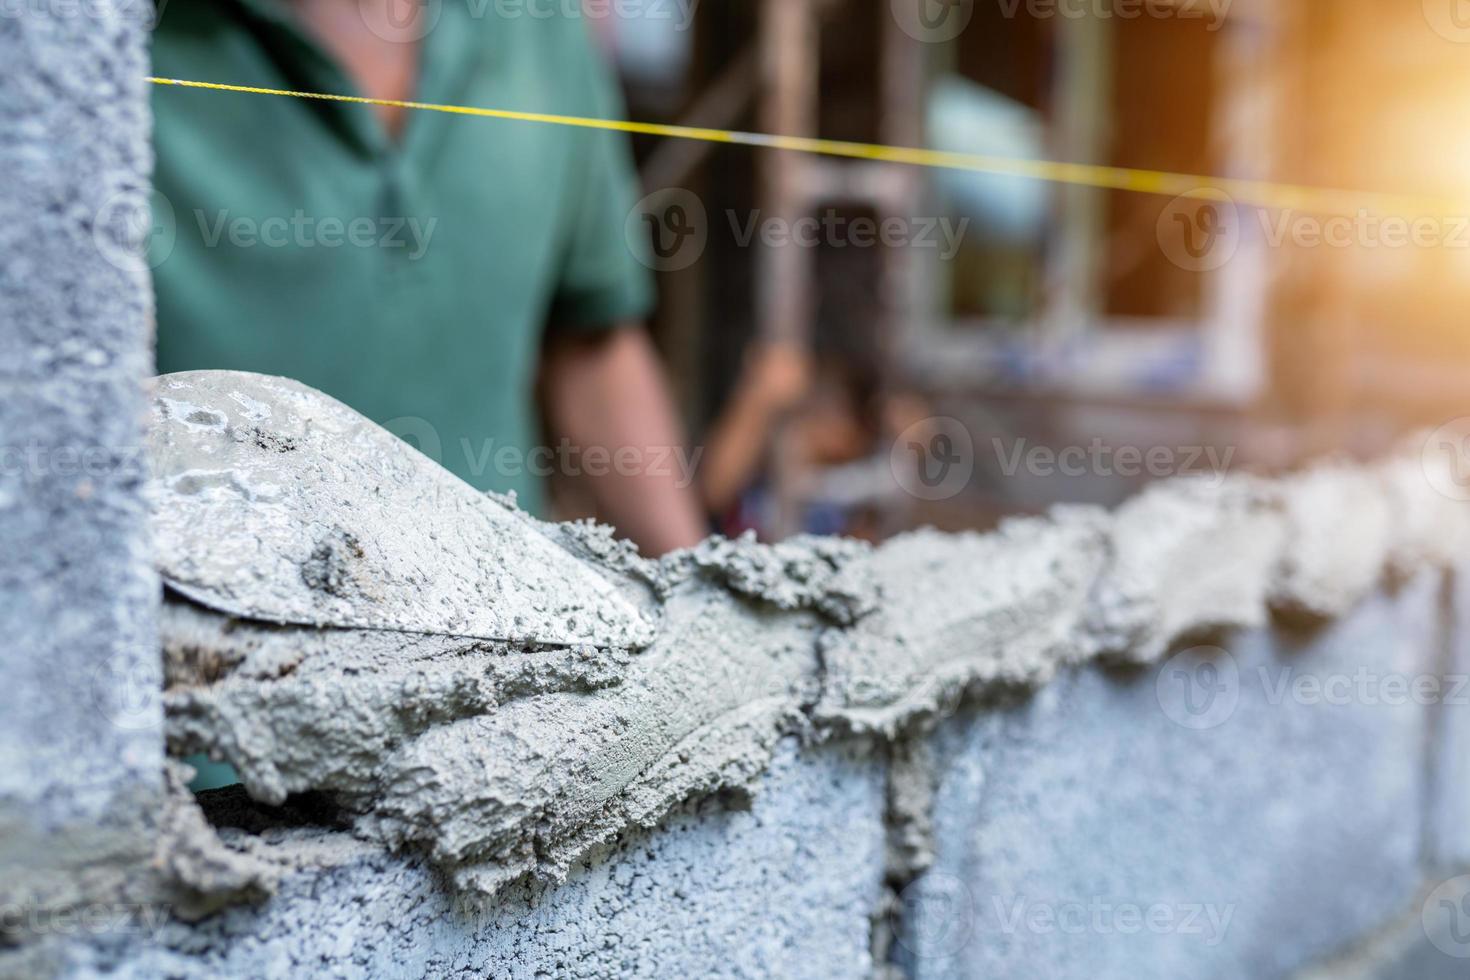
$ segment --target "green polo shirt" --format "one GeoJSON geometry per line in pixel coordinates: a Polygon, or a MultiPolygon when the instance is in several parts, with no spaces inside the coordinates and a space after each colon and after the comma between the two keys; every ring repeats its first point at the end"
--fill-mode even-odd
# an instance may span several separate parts
{"type": "MultiPolygon", "coordinates": [[[[369,106],[156,86],[153,95],[156,153],[155,231],[149,247],[157,297],[159,371],[235,369],[290,376],[330,394],[410,440],[478,488],[517,492],[528,510],[540,505],[539,432],[533,405],[534,375],[545,330],[600,330],[647,314],[652,294],[648,274],[625,233],[635,187],[627,145],[619,135],[550,125],[411,111],[399,140],[391,140],[369,106]]],[[[592,46],[583,18],[521,5],[429,0],[417,101],[612,118],[622,114],[614,81],[592,46]]],[[[291,19],[283,0],[174,0],[166,6],[153,40],[155,75],[286,89],[356,94],[347,74],[291,19]]]]}

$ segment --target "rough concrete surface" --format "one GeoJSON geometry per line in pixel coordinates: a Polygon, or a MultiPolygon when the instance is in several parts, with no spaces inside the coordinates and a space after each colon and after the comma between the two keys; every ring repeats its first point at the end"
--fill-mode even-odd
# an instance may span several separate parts
{"type": "Polygon", "coordinates": [[[1261,630],[1240,632],[1221,650],[1182,653],[1155,669],[1071,672],[1025,703],[952,720],[939,732],[936,754],[942,761],[935,808],[937,859],[903,896],[913,915],[900,959],[913,977],[1111,978],[1280,977],[1324,958],[1398,914],[1418,893],[1427,716],[1422,705],[1395,695],[1391,679],[1422,676],[1435,629],[1438,580],[1426,574],[1394,598],[1376,598],[1318,635],[1293,639],[1261,630]]]}
{"type": "Polygon", "coordinates": [[[143,27],[102,4],[90,16],[52,17],[38,6],[23,5],[0,16],[0,169],[6,174],[0,196],[0,638],[0,911],[0,973],[46,969],[46,943],[15,952],[8,945],[38,938],[34,925],[55,911],[120,893],[130,869],[151,857],[163,787],[159,660],[156,628],[157,584],[147,547],[143,452],[151,306],[146,269],[132,245],[130,222],[146,207],[150,157],[144,80],[147,64],[143,27]]]}
{"type": "Polygon", "coordinates": [[[1326,961],[1295,974],[1294,980],[1460,980],[1470,972],[1470,887],[1470,874],[1462,872],[1448,877],[1432,875],[1402,914],[1326,961]]]}
{"type": "MultiPolygon", "coordinates": [[[[794,926],[833,913],[813,935],[842,931],[832,964],[802,953],[794,962],[813,976],[898,966],[921,975],[1061,975],[1093,960],[1115,975],[1138,968],[1279,974],[1381,922],[1417,883],[1433,716],[1423,709],[1315,713],[1261,702],[1241,673],[1284,659],[1264,628],[1272,609],[1318,626],[1357,609],[1297,656],[1429,671],[1441,666],[1436,594],[1421,571],[1396,605],[1375,599],[1387,581],[1457,558],[1468,517],[1434,493],[1415,454],[1363,469],[1332,465],[1288,479],[1160,484],[1116,513],[1069,507],[983,535],[908,534],[877,548],[805,538],[775,546],[716,540],[653,563],[593,525],[544,526],[500,498],[476,496],[342,406],[291,383],[231,373],[161,378],[154,416],[152,490],[166,598],[161,624],[169,753],[207,752],[234,765],[253,799],[286,815],[281,826],[212,827],[176,783],[156,837],[149,895],[174,913],[165,941],[78,944],[78,969],[236,963],[268,972],[315,960],[345,975],[472,969],[492,954],[535,969],[617,973],[628,955],[618,940],[569,923],[627,915],[631,931],[665,930],[626,962],[766,974],[778,951],[805,950],[794,926]],[[945,916],[967,905],[978,929],[985,899],[1008,891],[1024,901],[1042,895],[1208,907],[1225,938],[1199,953],[1197,935],[1030,943],[1010,930],[958,944],[945,916]],[[760,860],[731,854],[730,881],[697,875],[666,904],[634,892],[629,867],[679,876],[679,829],[703,800],[697,849],[752,796],[783,846],[825,855],[822,865],[796,863],[801,890],[770,893],[760,860]],[[1195,638],[1245,627],[1234,656],[1238,716],[1212,731],[1190,705],[1171,707],[1145,669],[1195,638]],[[837,814],[806,798],[784,746],[841,742],[859,755],[844,764],[862,804],[837,814]],[[684,906],[725,900],[740,908],[705,942],[670,938],[684,906]],[[864,842],[851,867],[817,835],[859,826],[864,842]],[[1274,921],[1291,922],[1296,944],[1281,948],[1267,937],[1274,921]],[[1312,877],[1333,852],[1358,866],[1312,877]],[[480,909],[477,921],[445,920],[448,909],[480,909]],[[738,936],[771,928],[774,946],[738,936]]],[[[1222,664],[1185,663],[1211,692],[1222,664]]]]}
{"type": "Polygon", "coordinates": [[[894,736],[926,726],[967,696],[1034,686],[1091,657],[1145,664],[1199,632],[1263,624],[1271,607],[1323,617],[1349,609],[1372,593],[1394,563],[1432,554],[1419,527],[1383,502],[1431,506],[1434,490],[1399,477],[1420,460],[1394,460],[1374,470],[1331,466],[1277,483],[1240,477],[1215,490],[1190,481],[1157,486],[1117,513],[1064,508],[1050,518],[1010,521],[993,535],[908,534],[876,550],[810,539],[768,548],[749,542],[711,542],[655,564],[614,548],[588,528],[574,533],[537,523],[499,502],[445,488],[448,477],[406,446],[387,447],[371,423],[297,385],[233,373],[198,373],[161,380],[154,444],[163,577],[176,594],[164,619],[170,744],[177,752],[206,751],[235,765],[252,794],[273,804],[303,792],[329,792],[361,835],[394,849],[426,854],[459,889],[487,896],[525,874],[558,881],[578,858],[629,826],[651,826],[684,800],[753,783],[782,735],[848,732],[894,736]],[[489,642],[504,631],[476,606],[504,593],[532,633],[553,639],[561,610],[585,608],[582,584],[605,606],[581,620],[576,644],[489,642]],[[321,473],[349,465],[362,500],[345,509],[280,487],[287,480],[334,487],[321,473]],[[398,573],[398,550],[426,569],[442,545],[455,572],[429,608],[412,590],[424,575],[398,573]],[[480,541],[498,561],[489,592],[469,580],[476,568],[456,563],[464,540],[480,541]],[[311,576],[321,535],[359,542],[352,555],[336,554],[333,575],[311,576]],[[518,567],[574,568],[564,581],[537,578],[527,605],[513,583],[518,567]],[[427,526],[418,500],[453,500],[427,526]],[[629,649],[639,624],[657,624],[645,649],[629,649]],[[265,564],[256,565],[254,543],[267,540],[265,564]],[[485,624],[462,634],[451,625],[485,624]]]}
{"type": "Polygon", "coordinates": [[[1428,816],[1429,829],[1428,856],[1435,870],[1449,874],[1470,866],[1470,754],[1463,748],[1470,744],[1470,576],[1462,572],[1454,576],[1447,591],[1441,669],[1445,674],[1456,678],[1460,688],[1451,703],[1432,706],[1430,716],[1431,734],[1436,750],[1432,760],[1432,785],[1428,816]]]}
{"type": "Polygon", "coordinates": [[[867,754],[831,747],[798,755],[794,741],[781,746],[749,810],[714,801],[676,813],[657,833],[637,832],[574,867],[562,886],[515,885],[486,910],[457,903],[423,860],[393,856],[342,833],[297,828],[265,831],[268,851],[292,856],[274,901],[261,908],[238,907],[195,927],[167,924],[146,943],[79,949],[70,970],[77,976],[137,977],[306,976],[365,978],[451,976],[536,977],[861,977],[869,974],[869,913],[878,901],[883,853],[882,772],[867,754]]]}
{"type": "MultiPolygon", "coordinates": [[[[322,826],[343,815],[293,816],[293,804],[251,822],[210,807],[225,843],[252,860],[276,866],[277,895],[262,905],[238,905],[193,927],[168,922],[146,942],[89,945],[71,967],[78,976],[328,975],[865,976],[891,958],[901,977],[1281,977],[1336,952],[1419,902],[1428,720],[1419,703],[1401,703],[1379,682],[1419,676],[1437,624],[1438,583],[1429,574],[1314,633],[1245,630],[1201,659],[1188,650],[1153,668],[1068,667],[1036,694],[963,709],[926,737],[900,739],[904,760],[857,742],[780,743],[751,797],[723,794],[676,808],[653,832],[635,828],[573,862],[564,884],[513,882],[484,902],[460,901],[427,860],[322,826]],[[932,824],[933,868],[909,885],[915,842],[899,836],[922,820],[932,824]],[[1370,686],[1345,698],[1331,678],[1355,679],[1362,671],[1370,686]],[[1218,676],[1225,689],[1202,698],[1218,676]]],[[[1425,943],[1417,918],[1386,964],[1434,970],[1319,974],[1372,977],[1455,976],[1462,962],[1425,943]]]]}

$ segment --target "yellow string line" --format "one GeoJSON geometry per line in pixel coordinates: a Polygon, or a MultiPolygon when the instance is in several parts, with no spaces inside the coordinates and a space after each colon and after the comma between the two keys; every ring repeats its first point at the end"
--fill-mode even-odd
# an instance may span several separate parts
{"type": "Polygon", "coordinates": [[[1457,216],[1468,213],[1462,203],[1443,198],[1357,191],[1140,169],[1009,158],[888,145],[735,131],[719,129],[353,96],[148,76],[149,83],[196,89],[370,105],[737,145],[837,157],[1028,178],[1048,182],[1195,199],[1219,199],[1222,194],[1236,202],[1271,209],[1296,210],[1322,214],[1355,214],[1363,210],[1408,218],[1457,216]]]}

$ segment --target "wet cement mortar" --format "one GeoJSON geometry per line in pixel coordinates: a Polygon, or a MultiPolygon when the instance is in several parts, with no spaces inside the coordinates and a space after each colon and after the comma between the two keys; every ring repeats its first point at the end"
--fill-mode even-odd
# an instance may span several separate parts
{"type": "MultiPolygon", "coordinates": [[[[1233,476],[1217,487],[1183,480],[1157,485],[1115,512],[1063,507],[1047,517],[1009,520],[992,534],[910,533],[876,548],[833,539],[798,539],[778,546],[714,539],[655,563],[595,525],[544,525],[497,496],[483,496],[342,405],[289,381],[228,373],[197,373],[160,379],[153,418],[153,502],[160,572],[168,588],[162,621],[168,749],[176,757],[201,751],[233,765],[254,802],[290,808],[311,799],[352,842],[426,862],[458,900],[487,903],[510,888],[552,887],[631,828],[654,828],[701,798],[752,791],[783,742],[840,741],[888,763],[889,882],[903,883],[933,859],[927,836],[933,764],[918,737],[964,700],[1037,688],[1062,669],[1098,659],[1144,665],[1194,636],[1261,625],[1274,615],[1320,620],[1345,614],[1389,577],[1452,562],[1470,534],[1462,509],[1432,489],[1417,453],[1369,467],[1328,464],[1285,480],[1233,476]]],[[[179,792],[175,875],[205,907],[257,899],[317,857],[288,835],[273,846],[239,830],[218,834],[179,792]]]]}

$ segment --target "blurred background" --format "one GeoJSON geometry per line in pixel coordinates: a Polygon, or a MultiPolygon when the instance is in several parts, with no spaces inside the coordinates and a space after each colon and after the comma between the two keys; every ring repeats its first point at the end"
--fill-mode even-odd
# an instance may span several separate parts
{"type": "MultiPolygon", "coordinates": [[[[1005,514],[1037,512],[1062,501],[1113,505],[1162,475],[1279,470],[1320,454],[1379,455],[1415,431],[1465,414],[1470,338],[1463,322],[1470,282],[1470,230],[1456,214],[1372,209],[1337,216],[978,174],[640,137],[636,147],[646,194],[628,234],[647,236],[661,284],[655,336],[672,372],[723,532],[753,529],[769,540],[802,530],[882,538],[909,527],[988,528],[1005,514]]],[[[1244,179],[1459,198],[1470,163],[1470,128],[1461,124],[1470,87],[1470,2],[1355,0],[669,0],[592,21],[622,77],[630,118],[1244,179]]]]}

